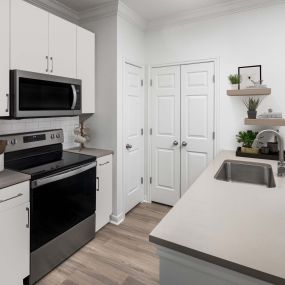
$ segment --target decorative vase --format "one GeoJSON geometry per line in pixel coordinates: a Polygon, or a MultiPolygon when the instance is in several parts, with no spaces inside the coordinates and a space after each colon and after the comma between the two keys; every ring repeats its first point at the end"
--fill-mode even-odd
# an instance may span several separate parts
{"type": "Polygon", "coordinates": [[[239,88],[239,84],[232,84],[231,87],[232,85],[232,90],[238,90],[239,88]]]}
{"type": "Polygon", "coordinates": [[[251,154],[257,154],[259,153],[259,149],[258,148],[246,147],[241,147],[241,152],[251,154]]]}
{"type": "Polygon", "coordinates": [[[257,113],[257,111],[249,111],[247,112],[248,116],[248,119],[256,119],[257,113]]]}

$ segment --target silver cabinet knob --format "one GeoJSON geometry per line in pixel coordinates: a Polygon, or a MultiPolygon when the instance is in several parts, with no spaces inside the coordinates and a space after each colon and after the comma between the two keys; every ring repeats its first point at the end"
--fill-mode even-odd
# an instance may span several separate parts
{"type": "Polygon", "coordinates": [[[131,149],[132,147],[132,145],[130,144],[126,144],[126,149],[131,149]]]}
{"type": "Polygon", "coordinates": [[[186,147],[187,146],[187,142],[185,141],[183,141],[182,144],[183,147],[186,147]]]}
{"type": "Polygon", "coordinates": [[[173,143],[174,146],[177,146],[179,144],[178,141],[175,140],[173,143]]]}

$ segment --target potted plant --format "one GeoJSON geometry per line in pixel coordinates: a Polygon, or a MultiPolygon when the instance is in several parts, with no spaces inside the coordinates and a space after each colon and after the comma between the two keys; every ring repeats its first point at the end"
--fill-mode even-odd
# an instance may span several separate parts
{"type": "Polygon", "coordinates": [[[238,143],[242,143],[241,151],[244,153],[258,154],[259,153],[259,149],[257,148],[253,148],[252,145],[258,133],[251,130],[246,130],[248,131],[240,131],[236,137],[238,143]]]}
{"type": "Polygon", "coordinates": [[[234,90],[238,90],[239,86],[239,85],[241,82],[241,76],[237,74],[232,74],[228,76],[228,78],[232,86],[233,91],[234,90]]]}
{"type": "Polygon", "coordinates": [[[252,98],[247,99],[249,100],[243,100],[243,102],[246,107],[248,111],[247,110],[248,118],[251,119],[256,119],[257,113],[257,109],[261,102],[262,101],[258,98],[256,99],[252,98]]]}

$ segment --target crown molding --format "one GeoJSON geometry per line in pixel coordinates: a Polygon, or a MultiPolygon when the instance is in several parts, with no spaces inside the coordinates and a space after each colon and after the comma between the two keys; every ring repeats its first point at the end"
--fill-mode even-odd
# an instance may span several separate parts
{"type": "Polygon", "coordinates": [[[206,7],[193,10],[189,10],[171,17],[163,17],[159,19],[155,20],[149,22],[147,26],[147,31],[166,28],[171,26],[178,25],[182,25],[218,17],[238,13],[244,12],[250,10],[281,4],[285,4],[284,0],[238,0],[231,3],[224,2],[219,4],[211,5],[206,7]]]}
{"type": "Polygon", "coordinates": [[[78,12],[59,2],[55,0],[24,0],[27,2],[31,4],[47,11],[58,16],[63,18],[76,24],[78,24],[79,21],[78,12]]]}
{"type": "Polygon", "coordinates": [[[118,16],[124,19],[132,24],[136,24],[135,25],[142,30],[145,30],[147,26],[147,21],[141,16],[132,9],[120,1],[119,0],[118,9],[118,16]]]}
{"type": "Polygon", "coordinates": [[[104,3],[96,5],[92,8],[78,13],[79,21],[80,24],[87,24],[85,23],[96,21],[106,17],[116,16],[118,12],[118,10],[119,0],[111,0],[111,1],[104,3]]]}

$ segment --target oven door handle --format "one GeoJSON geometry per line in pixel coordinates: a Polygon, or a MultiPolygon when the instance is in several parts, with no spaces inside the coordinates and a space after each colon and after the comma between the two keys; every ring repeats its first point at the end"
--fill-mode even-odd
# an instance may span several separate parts
{"type": "Polygon", "coordinates": [[[93,168],[97,166],[97,162],[93,162],[84,166],[71,169],[67,171],[59,173],[59,174],[46,177],[47,178],[42,178],[31,182],[31,188],[34,189],[35,189],[41,186],[68,178],[72,176],[77,175],[93,168]]]}
{"type": "Polygon", "coordinates": [[[71,85],[71,86],[73,93],[73,101],[72,105],[71,110],[74,110],[76,106],[77,102],[77,92],[75,86],[76,85],[71,85]]]}

